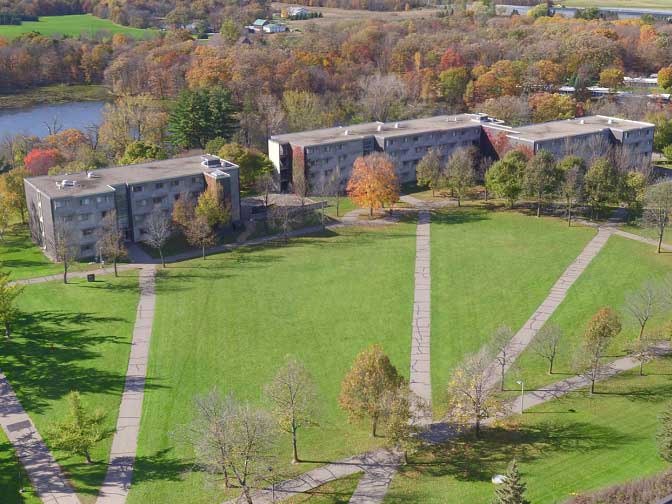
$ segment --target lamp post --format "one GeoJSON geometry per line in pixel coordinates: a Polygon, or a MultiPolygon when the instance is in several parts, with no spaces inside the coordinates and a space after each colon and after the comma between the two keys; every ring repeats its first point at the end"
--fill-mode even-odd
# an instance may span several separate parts
{"type": "Polygon", "coordinates": [[[269,465],[268,469],[270,476],[271,480],[272,492],[272,501],[270,502],[275,502],[275,479],[273,473],[273,467],[269,465]]]}
{"type": "Polygon", "coordinates": [[[521,386],[521,391],[520,406],[520,410],[521,416],[524,412],[524,382],[521,380],[517,380],[516,383],[521,386]]]}

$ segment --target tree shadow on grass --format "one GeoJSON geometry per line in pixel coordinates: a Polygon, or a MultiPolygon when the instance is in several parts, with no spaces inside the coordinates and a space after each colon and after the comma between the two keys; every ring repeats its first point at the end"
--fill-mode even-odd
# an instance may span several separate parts
{"type": "Polygon", "coordinates": [[[465,224],[482,221],[491,219],[488,214],[490,212],[485,208],[474,208],[462,207],[458,209],[456,208],[444,209],[440,211],[435,211],[432,215],[432,223],[438,225],[454,225],[465,224]]]}
{"type": "Polygon", "coordinates": [[[133,483],[157,481],[181,481],[187,472],[200,472],[199,468],[192,463],[171,455],[172,448],[166,448],[158,451],[154,455],[136,457],[134,466],[133,483]]]}
{"type": "MultiPolygon", "coordinates": [[[[44,310],[31,313],[22,313],[15,323],[12,338],[0,340],[0,362],[2,367],[25,409],[34,413],[42,413],[51,400],[59,399],[72,390],[77,390],[83,393],[122,393],[125,381],[125,365],[118,371],[101,370],[87,365],[87,361],[100,357],[99,345],[103,344],[121,347],[129,345],[128,338],[100,331],[113,331],[109,324],[129,322],[122,318],[98,316],[83,312],[49,311],[44,310]]],[[[115,347],[108,346],[104,351],[115,352],[115,347]]]]}

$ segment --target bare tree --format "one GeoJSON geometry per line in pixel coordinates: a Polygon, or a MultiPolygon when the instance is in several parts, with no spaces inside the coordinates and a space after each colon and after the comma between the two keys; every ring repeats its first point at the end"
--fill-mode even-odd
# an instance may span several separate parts
{"type": "Polygon", "coordinates": [[[539,331],[536,336],[532,345],[532,350],[539,356],[548,361],[549,365],[548,372],[549,375],[553,374],[553,367],[558,351],[560,342],[562,338],[562,332],[559,326],[552,324],[545,324],[539,331]]]}
{"type": "Polygon", "coordinates": [[[608,371],[608,366],[602,366],[601,361],[605,354],[609,345],[613,339],[621,330],[621,323],[620,318],[616,312],[607,306],[598,310],[589,323],[583,337],[582,345],[577,351],[575,358],[575,366],[579,375],[591,382],[590,393],[593,394],[595,390],[595,383],[608,371]]]}
{"type": "Polygon", "coordinates": [[[297,435],[300,428],[316,425],[315,416],[315,406],[317,399],[317,388],[312,377],[303,364],[290,357],[277,373],[272,382],[265,387],[265,394],[273,406],[274,415],[281,430],[292,435],[292,464],[300,462],[297,445],[297,435]]]}
{"type": "Polygon", "coordinates": [[[359,83],[362,94],[360,102],[368,118],[377,121],[386,122],[394,117],[394,108],[402,103],[405,99],[407,94],[404,82],[395,74],[382,75],[378,73],[373,75],[362,78],[359,83]]]}
{"type": "Polygon", "coordinates": [[[216,237],[213,228],[204,216],[197,216],[188,222],[186,228],[184,229],[185,237],[190,245],[201,248],[203,261],[206,257],[205,252],[207,247],[213,247],[216,243],[216,237]]]}
{"type": "Polygon", "coordinates": [[[628,348],[628,355],[639,362],[639,375],[644,376],[643,369],[644,365],[654,359],[656,355],[655,350],[652,345],[653,342],[645,338],[643,339],[631,342],[628,348]]]}
{"type": "Polygon", "coordinates": [[[264,206],[268,207],[269,203],[269,199],[270,193],[276,190],[276,185],[274,177],[271,173],[262,173],[255,181],[255,190],[263,196],[264,206]]]}
{"type": "Polygon", "coordinates": [[[144,224],[144,228],[147,235],[146,242],[152,247],[158,250],[161,259],[162,267],[165,267],[165,259],[163,253],[163,248],[170,237],[172,233],[172,227],[170,218],[164,214],[164,213],[161,209],[157,208],[150,214],[144,224]]]}
{"type": "Polygon", "coordinates": [[[118,275],[117,262],[127,256],[127,250],[124,244],[124,237],[122,232],[118,227],[116,211],[112,209],[102,221],[99,233],[99,238],[97,243],[97,247],[102,257],[113,261],[114,274],[116,278],[118,275]]]}
{"type": "Polygon", "coordinates": [[[56,260],[63,264],[63,282],[67,285],[67,277],[71,264],[76,261],[80,251],[80,242],[79,231],[74,228],[71,224],[64,219],[59,219],[56,224],[56,230],[54,234],[55,241],[54,246],[56,256],[56,260]]]}
{"type": "Polygon", "coordinates": [[[672,212],[672,182],[659,183],[648,188],[645,194],[644,203],[645,208],[644,210],[643,221],[645,226],[652,228],[656,231],[658,238],[658,242],[657,253],[661,252],[664,235],[666,229],[669,225],[672,212]]]}
{"type": "Polygon", "coordinates": [[[447,388],[448,402],[448,414],[456,423],[465,426],[474,426],[476,437],[480,437],[480,428],[482,421],[502,411],[503,407],[501,403],[497,398],[489,385],[489,369],[490,359],[489,352],[482,350],[477,353],[466,358],[463,364],[454,371],[447,388]]]}
{"type": "Polygon", "coordinates": [[[659,287],[649,280],[639,290],[626,294],[624,308],[631,318],[635,320],[639,326],[638,340],[642,340],[646,326],[650,319],[654,317],[661,305],[661,292],[659,287]]]}
{"type": "Polygon", "coordinates": [[[302,207],[305,205],[305,201],[307,197],[310,190],[307,178],[303,175],[294,178],[292,182],[292,189],[294,193],[299,199],[302,207]]]}
{"type": "Polygon", "coordinates": [[[505,373],[507,366],[511,364],[512,360],[510,344],[514,334],[510,328],[506,326],[500,326],[494,333],[491,344],[495,353],[495,360],[500,368],[500,390],[504,392],[504,387],[505,373]]]}
{"type": "Polygon", "coordinates": [[[61,121],[55,116],[51,120],[43,122],[48,131],[48,135],[54,135],[58,133],[63,130],[63,125],[61,121]]]}
{"type": "Polygon", "coordinates": [[[273,418],[265,411],[251,406],[247,403],[239,403],[230,395],[224,398],[215,389],[206,395],[197,397],[194,402],[195,415],[192,421],[178,430],[178,437],[193,446],[197,463],[212,475],[223,476],[225,488],[231,488],[234,480],[241,490],[241,498],[249,504],[253,504],[251,490],[265,481],[272,458],[270,454],[274,445],[273,418]]]}
{"type": "Polygon", "coordinates": [[[267,218],[272,222],[272,224],[280,230],[283,238],[286,242],[288,239],[289,233],[292,229],[293,225],[298,222],[302,213],[300,209],[287,205],[276,205],[271,208],[267,218]]]}

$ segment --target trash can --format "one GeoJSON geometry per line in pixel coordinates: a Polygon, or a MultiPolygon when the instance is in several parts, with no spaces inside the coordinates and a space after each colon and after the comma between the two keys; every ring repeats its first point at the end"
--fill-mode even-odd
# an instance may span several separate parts
{"type": "Polygon", "coordinates": [[[87,274],[87,281],[90,282],[95,282],[95,274],[87,274]]]}

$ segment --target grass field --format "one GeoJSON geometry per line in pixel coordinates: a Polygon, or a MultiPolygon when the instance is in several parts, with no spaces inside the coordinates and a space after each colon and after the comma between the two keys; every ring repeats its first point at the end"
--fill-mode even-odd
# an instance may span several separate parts
{"type": "Polygon", "coordinates": [[[152,29],[142,29],[129,27],[116,24],[109,20],[96,17],[90,14],[40,17],[38,21],[29,21],[17,26],[11,25],[0,25],[0,38],[15,38],[23,34],[35,31],[45,35],[56,35],[71,36],[86,35],[91,36],[99,32],[107,32],[111,34],[120,33],[137,38],[154,37],[158,32],[152,29]]]}
{"type": "Polygon", "coordinates": [[[42,501],[35,494],[31,486],[31,483],[16,456],[13,448],[2,429],[0,429],[0,494],[3,504],[38,504],[42,501]],[[23,493],[19,492],[23,488],[23,493]]]}
{"type": "Polygon", "coordinates": [[[568,7],[577,7],[581,8],[594,7],[608,7],[631,8],[645,8],[672,9],[672,5],[669,0],[562,0],[559,4],[568,7]]]}
{"type": "MultiPolygon", "coordinates": [[[[319,388],[319,427],[307,430],[300,437],[300,456],[317,463],[362,452],[377,442],[369,437],[367,425],[348,425],[336,403],[341,381],[357,353],[373,342],[380,343],[400,372],[407,376],[409,365],[415,245],[415,226],[409,223],[369,230],[346,228],[292,241],[287,246],[246,249],[170,266],[157,282],[158,295],[149,366],[148,391],[145,398],[136,473],[129,498],[129,504],[174,502],[209,503],[225,497],[218,489],[205,484],[203,475],[193,472],[190,450],[176,442],[170,433],[190,419],[193,396],[214,388],[260,404],[262,386],[271,380],[287,354],[292,354],[307,365],[319,388]]],[[[283,472],[303,472],[314,465],[302,464],[289,468],[289,437],[280,435],[279,461],[283,472]]]]}
{"type": "Polygon", "coordinates": [[[17,109],[44,104],[55,104],[66,103],[76,101],[105,101],[114,98],[109,89],[101,85],[69,85],[59,84],[57,85],[45,86],[32,89],[24,89],[19,92],[0,95],[0,109],[17,109]]]}
{"type": "MultiPolygon", "coordinates": [[[[621,313],[623,320],[623,330],[612,345],[609,358],[612,359],[625,354],[626,343],[636,338],[639,329],[635,322],[627,317],[623,310],[626,293],[640,288],[645,281],[659,279],[672,272],[672,254],[657,254],[647,245],[617,236],[612,236],[609,241],[570,290],[566,298],[548,322],[559,325],[563,331],[563,340],[554,368],[554,375],[548,375],[546,361],[542,359],[529,348],[523,352],[512,371],[508,375],[508,387],[516,389],[515,381],[522,378],[527,388],[532,389],[565,378],[567,374],[572,373],[572,361],[584,330],[591,317],[601,306],[610,306],[621,313]]],[[[648,324],[647,329],[653,332],[669,319],[669,312],[660,314],[648,324]]]]}
{"type": "Polygon", "coordinates": [[[632,373],[614,378],[600,385],[601,392],[591,398],[584,392],[573,393],[570,397],[552,401],[513,418],[499,428],[487,430],[481,440],[467,437],[419,455],[394,480],[384,504],[419,502],[426,504],[487,504],[493,501],[494,487],[490,480],[493,475],[503,473],[511,459],[515,456],[528,487],[527,498],[535,504],[553,504],[563,502],[572,494],[591,490],[658,472],[668,467],[657,454],[655,435],[659,427],[658,416],[672,394],[672,378],[670,361],[651,363],[648,376],[641,378],[632,373]]]}
{"type": "MultiPolygon", "coordinates": [[[[122,278],[105,277],[92,284],[80,279],[73,279],[70,285],[54,282],[27,286],[17,302],[22,314],[15,326],[11,339],[0,341],[3,371],[12,385],[20,401],[35,423],[38,430],[50,444],[46,433],[49,425],[67,414],[66,394],[74,389],[82,393],[85,405],[91,408],[100,407],[107,413],[105,428],[111,432],[115,426],[120,398],[125,378],[130,342],[138,297],[137,276],[134,272],[124,272],[122,278]]],[[[55,456],[72,481],[84,503],[92,503],[104,476],[111,440],[109,436],[92,451],[94,464],[86,465],[81,457],[71,457],[64,453],[56,451],[55,456]]],[[[12,495],[12,481],[9,487],[0,486],[0,495],[12,495]]],[[[1,449],[0,460],[7,460],[7,449],[1,449]]],[[[0,476],[0,485],[6,483],[0,476]]]]}
{"type": "Polygon", "coordinates": [[[440,413],[445,388],[451,371],[467,353],[475,352],[490,339],[495,329],[501,325],[507,325],[517,331],[546,296],[554,283],[595,234],[593,229],[582,227],[569,228],[560,220],[543,218],[539,219],[513,212],[490,212],[477,208],[464,208],[444,211],[433,218],[431,230],[432,258],[432,336],[431,340],[433,397],[436,411],[440,413]]]}
{"type": "Polygon", "coordinates": [[[346,504],[348,503],[362,476],[362,473],[357,473],[352,475],[318,487],[310,492],[290,498],[285,501],[288,504],[346,504]]]}

